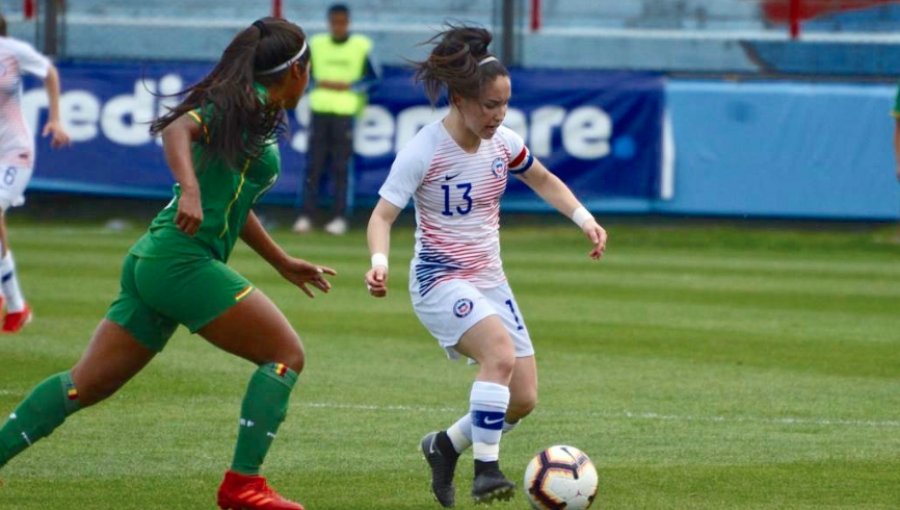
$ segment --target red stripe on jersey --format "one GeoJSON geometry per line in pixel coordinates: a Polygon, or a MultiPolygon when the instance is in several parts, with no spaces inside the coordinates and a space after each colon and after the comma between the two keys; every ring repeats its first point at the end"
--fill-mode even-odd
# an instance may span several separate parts
{"type": "Polygon", "coordinates": [[[512,169],[513,168],[517,167],[522,164],[527,156],[528,152],[527,148],[523,147],[522,151],[519,154],[509,165],[512,169]]]}

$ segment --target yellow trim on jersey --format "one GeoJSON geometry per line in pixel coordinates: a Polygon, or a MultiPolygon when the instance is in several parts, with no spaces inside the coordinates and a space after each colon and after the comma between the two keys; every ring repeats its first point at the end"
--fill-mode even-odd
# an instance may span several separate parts
{"type": "Polygon", "coordinates": [[[255,288],[251,285],[247,287],[247,288],[235,295],[235,301],[240,301],[248,295],[250,294],[250,293],[255,288]]]}
{"type": "Polygon", "coordinates": [[[241,179],[237,189],[233,198],[228,205],[225,212],[225,221],[223,229],[219,237],[223,237],[229,229],[228,217],[229,218],[231,209],[238,199],[241,193],[246,180],[246,175],[251,163],[251,158],[246,158],[240,177],[241,179]]]}
{"type": "Polygon", "coordinates": [[[193,110],[191,110],[186,113],[190,116],[202,127],[204,135],[205,141],[209,143],[210,138],[208,129],[206,124],[197,112],[193,110]]]}

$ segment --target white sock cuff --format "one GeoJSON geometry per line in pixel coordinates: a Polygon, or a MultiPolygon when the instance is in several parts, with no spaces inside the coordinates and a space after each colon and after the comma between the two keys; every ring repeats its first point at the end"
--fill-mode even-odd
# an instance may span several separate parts
{"type": "Polygon", "coordinates": [[[472,387],[470,398],[470,403],[472,407],[481,406],[496,409],[505,412],[508,407],[510,396],[509,387],[495,383],[480,381],[475,381],[472,387]]]}
{"type": "Polygon", "coordinates": [[[486,462],[497,461],[499,458],[500,446],[499,442],[490,444],[477,442],[474,445],[474,455],[476,460],[486,462]]]}
{"type": "Polygon", "coordinates": [[[7,271],[15,269],[15,263],[12,252],[11,250],[7,250],[6,254],[2,257],[0,257],[0,266],[3,270],[7,270],[7,271]]]}
{"type": "Polygon", "coordinates": [[[517,427],[520,422],[518,421],[514,423],[510,423],[506,421],[504,421],[502,430],[504,434],[512,431],[517,427]]]}

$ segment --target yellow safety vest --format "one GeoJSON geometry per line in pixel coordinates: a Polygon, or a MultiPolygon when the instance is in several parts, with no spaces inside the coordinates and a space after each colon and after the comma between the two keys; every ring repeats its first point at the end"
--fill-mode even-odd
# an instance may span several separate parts
{"type": "MultiPolygon", "coordinates": [[[[310,44],[312,63],[312,76],[315,81],[334,81],[346,83],[358,82],[364,75],[366,58],[372,46],[371,40],[364,35],[353,34],[344,43],[335,43],[329,33],[313,35],[310,44]]],[[[352,116],[362,111],[366,102],[365,94],[351,90],[339,91],[315,87],[310,94],[310,107],[314,113],[326,113],[352,116]]]]}

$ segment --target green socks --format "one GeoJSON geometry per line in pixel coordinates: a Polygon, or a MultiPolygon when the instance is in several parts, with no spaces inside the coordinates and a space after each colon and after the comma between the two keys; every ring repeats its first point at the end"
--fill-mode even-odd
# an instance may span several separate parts
{"type": "Polygon", "coordinates": [[[242,405],[238,438],[231,469],[245,475],[256,475],[276,435],[278,428],[285,418],[290,394],[297,380],[297,374],[283,364],[271,363],[259,367],[250,380],[242,405]]]}
{"type": "Polygon", "coordinates": [[[69,372],[64,372],[51,376],[42,382],[20,403],[0,430],[0,467],[38,440],[51,434],[70,415],[80,409],[78,394],[69,372]]]}
{"type": "MultiPolygon", "coordinates": [[[[239,433],[231,470],[246,475],[256,475],[286,414],[290,394],[297,380],[297,373],[282,364],[273,363],[260,366],[251,378],[242,404],[239,433]]],[[[38,440],[49,435],[70,415],[80,409],[78,393],[68,371],[50,377],[42,382],[20,403],[0,430],[0,467],[38,440]]]]}

